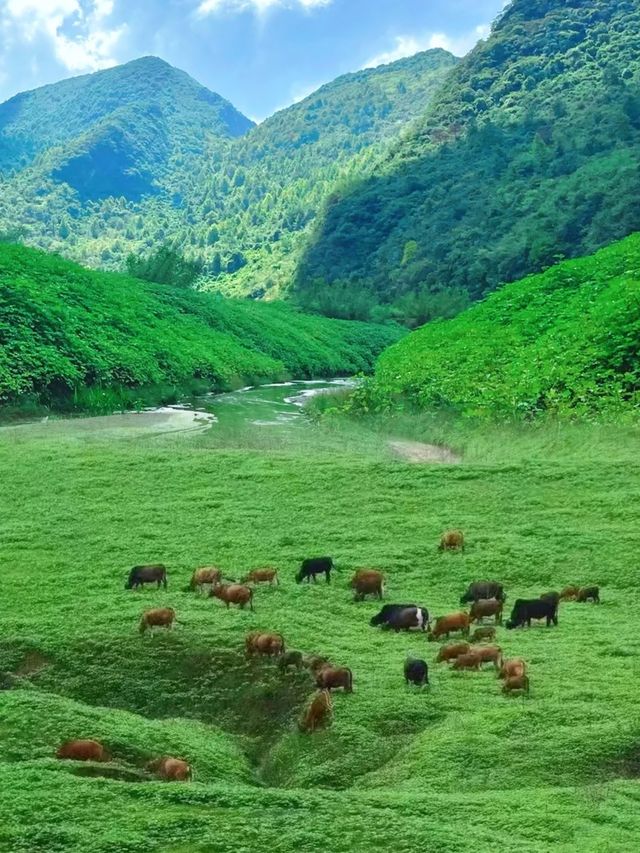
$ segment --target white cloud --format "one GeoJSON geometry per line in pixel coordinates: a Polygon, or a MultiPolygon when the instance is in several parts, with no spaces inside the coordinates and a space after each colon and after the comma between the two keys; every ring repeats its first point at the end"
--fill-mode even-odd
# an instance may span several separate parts
{"type": "Polygon", "coordinates": [[[252,11],[260,15],[267,13],[270,9],[279,8],[293,9],[298,8],[309,10],[330,5],[334,0],[201,0],[196,12],[199,17],[203,17],[223,11],[237,12],[252,11]]]}
{"type": "Polygon", "coordinates": [[[80,72],[97,70],[115,65],[118,61],[115,55],[115,49],[127,26],[109,27],[107,21],[114,11],[114,0],[93,0],[88,7],[79,0],[5,0],[3,15],[3,35],[30,42],[42,37],[50,41],[56,58],[67,70],[80,72]]]}
{"type": "Polygon", "coordinates": [[[451,37],[443,33],[430,33],[420,37],[412,36],[397,36],[393,47],[371,58],[364,64],[362,68],[370,68],[396,61],[400,59],[412,56],[419,52],[430,49],[442,48],[458,56],[463,56],[471,50],[479,40],[487,37],[490,32],[490,25],[482,25],[477,27],[473,31],[458,37],[451,37]]]}

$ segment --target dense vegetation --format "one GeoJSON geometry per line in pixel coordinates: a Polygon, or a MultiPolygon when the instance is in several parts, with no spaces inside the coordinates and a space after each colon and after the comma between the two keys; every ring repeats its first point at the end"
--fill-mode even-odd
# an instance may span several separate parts
{"type": "Polygon", "coordinates": [[[560,257],[587,254],[640,228],[638,154],[640,150],[640,69],[638,46],[640,3],[636,0],[594,3],[589,0],[513,0],[489,36],[453,70],[419,123],[408,133],[369,178],[349,190],[334,193],[328,203],[321,226],[298,272],[299,298],[309,305],[348,304],[351,298],[368,307],[418,293],[428,306],[433,298],[441,299],[440,313],[452,313],[448,294],[464,292],[476,299],[501,284],[548,266],[560,257]]]}
{"type": "Polygon", "coordinates": [[[0,160],[0,233],[19,227],[25,241],[95,267],[121,268],[128,253],[145,254],[168,240],[184,254],[205,261],[205,273],[219,290],[261,296],[291,280],[307,228],[335,185],[368,172],[391,139],[423,111],[456,59],[444,50],[432,50],[391,65],[344,76],[246,133],[252,125],[226,102],[158,59],[147,58],[98,74],[70,80],[16,97],[0,108],[0,138],[7,144],[5,161],[0,160]]]}
{"type": "Polygon", "coordinates": [[[398,337],[400,330],[306,316],[284,305],[272,305],[231,300],[166,284],[144,282],[122,274],[90,271],[65,260],[24,246],[0,245],[0,402],[14,401],[31,394],[46,403],[61,404],[79,396],[85,402],[84,390],[178,384],[197,377],[213,388],[223,388],[265,378],[299,377],[368,371],[378,353],[398,337]]]}
{"type": "Polygon", "coordinates": [[[422,409],[447,408],[469,416],[494,417],[529,417],[545,413],[576,415],[603,413],[610,415],[636,412],[640,403],[640,235],[634,235],[587,258],[562,262],[545,272],[505,286],[454,319],[428,324],[385,352],[378,362],[375,379],[360,395],[367,408],[392,409],[407,403],[422,409]]]}
{"type": "Polygon", "coordinates": [[[640,722],[633,664],[639,651],[634,553],[638,520],[638,430],[614,431],[594,455],[589,431],[579,430],[575,455],[562,452],[563,431],[548,430],[554,454],[532,441],[523,459],[502,432],[487,458],[472,452],[461,466],[428,468],[398,464],[362,437],[313,431],[299,443],[257,453],[226,445],[215,429],[198,439],[68,440],[59,433],[74,422],[51,424],[0,431],[0,478],[7,494],[0,540],[3,592],[0,668],[4,689],[0,694],[0,849],[17,853],[175,853],[273,849],[281,853],[322,848],[340,853],[380,849],[412,853],[419,838],[440,853],[468,853],[512,848],[532,853],[633,850],[640,831],[638,769],[640,722]],[[346,581],[358,565],[379,565],[388,577],[387,601],[421,601],[436,615],[457,609],[460,592],[471,579],[490,577],[504,581],[510,599],[571,583],[600,583],[602,606],[564,604],[557,629],[498,630],[498,641],[509,655],[523,655],[530,665],[531,695],[527,701],[503,698],[493,672],[454,674],[435,662],[438,647],[421,636],[377,632],[367,624],[378,603],[354,604],[346,581]],[[334,725],[312,737],[298,734],[295,723],[314,686],[304,674],[280,677],[273,662],[244,663],[243,638],[253,628],[282,630],[290,647],[324,654],[354,670],[354,695],[334,695],[334,725]],[[231,577],[260,564],[274,564],[281,570],[281,587],[256,590],[255,613],[243,613],[183,591],[194,565],[218,562],[231,577]],[[63,739],[94,736],[113,750],[114,764],[103,766],[55,762],[54,751],[63,739]],[[196,782],[184,785],[151,781],[142,768],[147,758],[166,753],[183,756],[195,765],[196,782]],[[122,586],[131,564],[158,560],[169,564],[169,590],[128,593],[122,586]],[[331,552],[340,567],[331,585],[296,586],[292,578],[301,556],[331,552]],[[136,626],[142,608],[174,605],[182,622],[171,635],[140,637],[136,626]],[[408,652],[430,663],[432,686],[423,692],[404,688],[401,663],[408,652]],[[440,530],[453,524],[465,529],[469,547],[464,555],[437,555],[440,530]]]}

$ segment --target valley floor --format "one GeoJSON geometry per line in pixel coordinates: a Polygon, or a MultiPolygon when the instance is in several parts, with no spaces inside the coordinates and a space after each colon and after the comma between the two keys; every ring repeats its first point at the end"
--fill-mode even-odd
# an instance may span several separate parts
{"type": "Polygon", "coordinates": [[[511,434],[460,441],[461,463],[424,466],[393,458],[386,446],[389,436],[329,422],[282,444],[272,437],[225,437],[215,431],[185,436],[50,435],[45,428],[0,431],[0,475],[4,496],[0,546],[3,585],[0,654],[0,711],[0,849],[17,853],[115,853],[257,851],[292,852],[436,851],[627,851],[636,847],[640,826],[640,736],[637,552],[640,508],[640,435],[635,428],[511,434]],[[503,698],[493,671],[457,674],[434,662],[439,647],[421,635],[383,633],[368,626],[377,602],[354,603],[347,583],[355,567],[382,567],[388,579],[386,601],[417,601],[435,616],[459,609],[459,597],[470,580],[489,578],[504,582],[509,601],[574,584],[600,584],[602,605],[561,604],[558,628],[497,632],[504,652],[529,661],[532,693],[527,700],[503,698]],[[281,676],[273,663],[244,662],[244,635],[254,627],[282,631],[290,648],[323,654],[354,672],[354,695],[334,695],[334,724],[313,736],[300,735],[295,724],[314,687],[305,673],[281,676]],[[277,565],[282,585],[256,589],[254,613],[236,611],[185,590],[194,566],[217,563],[233,578],[258,565],[277,565]],[[72,737],[97,737],[115,756],[108,766],[80,766],[53,758],[58,743],[72,737]],[[149,757],[178,754],[194,764],[195,782],[181,785],[152,781],[142,769],[149,757]],[[131,565],[158,561],[169,566],[169,590],[125,591],[124,580],[131,565]],[[296,585],[293,578],[301,557],[331,553],[339,566],[331,585],[296,585]],[[136,626],[144,607],[174,606],[182,623],[172,633],[140,637],[136,626]],[[429,661],[432,685],[423,692],[405,688],[401,668],[407,652],[429,661]],[[465,555],[437,553],[439,534],[446,527],[461,527],[469,540],[465,555]]]}

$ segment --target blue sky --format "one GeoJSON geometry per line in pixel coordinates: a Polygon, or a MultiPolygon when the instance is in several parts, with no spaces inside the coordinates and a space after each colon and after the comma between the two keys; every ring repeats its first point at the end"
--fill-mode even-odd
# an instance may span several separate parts
{"type": "Polygon", "coordinates": [[[245,114],[258,120],[289,104],[342,73],[396,59],[429,47],[443,46],[462,56],[487,32],[490,24],[504,5],[504,0],[0,0],[0,102],[16,93],[71,76],[108,67],[146,55],[156,55],[193,75],[198,81],[232,101],[245,114]]]}

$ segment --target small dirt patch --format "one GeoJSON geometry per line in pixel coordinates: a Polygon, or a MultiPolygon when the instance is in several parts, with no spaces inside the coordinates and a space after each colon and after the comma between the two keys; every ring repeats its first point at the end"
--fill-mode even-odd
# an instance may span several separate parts
{"type": "Polygon", "coordinates": [[[448,447],[418,442],[399,440],[393,440],[388,442],[388,446],[396,457],[412,464],[456,464],[462,461],[461,457],[448,447]]]}

